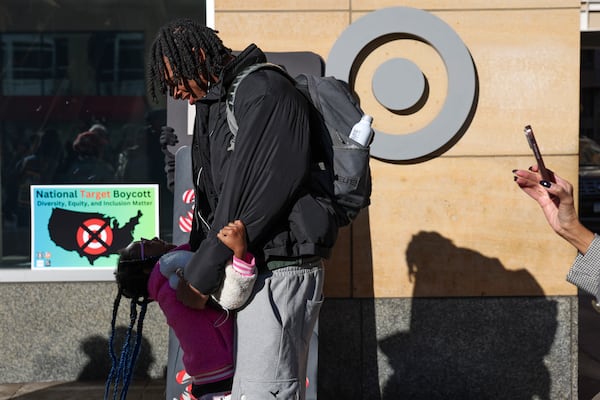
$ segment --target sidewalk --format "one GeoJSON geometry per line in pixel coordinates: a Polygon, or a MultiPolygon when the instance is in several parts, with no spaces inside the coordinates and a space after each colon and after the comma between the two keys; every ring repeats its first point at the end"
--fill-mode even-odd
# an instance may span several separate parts
{"type": "MultiPolygon", "coordinates": [[[[0,384],[0,400],[16,399],[21,400],[60,400],[103,399],[105,382],[38,382],[17,384],[19,383],[0,384]]],[[[164,380],[151,380],[147,381],[133,382],[128,391],[127,400],[165,400],[165,384],[164,380]]]]}

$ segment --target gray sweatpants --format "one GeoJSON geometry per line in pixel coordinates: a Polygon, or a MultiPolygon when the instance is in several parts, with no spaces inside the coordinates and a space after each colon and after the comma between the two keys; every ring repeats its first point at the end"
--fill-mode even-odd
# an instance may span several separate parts
{"type": "Polygon", "coordinates": [[[236,314],[236,342],[235,371],[232,395],[232,400],[265,400],[269,399],[292,400],[305,400],[308,349],[311,337],[323,299],[323,285],[324,273],[321,260],[310,264],[280,268],[274,271],[258,275],[253,294],[248,304],[236,314]]]}

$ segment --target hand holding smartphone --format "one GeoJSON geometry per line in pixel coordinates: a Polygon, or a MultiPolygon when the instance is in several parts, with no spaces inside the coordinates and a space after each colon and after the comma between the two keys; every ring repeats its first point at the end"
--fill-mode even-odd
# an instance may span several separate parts
{"type": "Polygon", "coordinates": [[[552,175],[546,168],[540,151],[532,129],[530,125],[526,125],[524,128],[524,132],[529,145],[532,150],[537,163],[538,169],[541,175],[543,180],[554,182],[554,179],[552,175]]]}

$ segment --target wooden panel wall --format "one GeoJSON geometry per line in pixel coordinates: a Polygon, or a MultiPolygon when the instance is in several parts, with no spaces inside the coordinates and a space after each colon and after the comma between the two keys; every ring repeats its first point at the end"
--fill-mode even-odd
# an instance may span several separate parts
{"type": "MultiPolygon", "coordinates": [[[[351,22],[370,12],[384,7],[405,6],[423,9],[439,17],[457,33],[469,49],[477,71],[479,90],[476,112],[465,134],[448,152],[425,162],[404,165],[372,160],[373,186],[372,204],[351,229],[344,229],[327,269],[326,294],[330,297],[489,296],[528,295],[572,295],[577,292],[564,278],[576,252],[550,230],[536,204],[524,196],[513,182],[511,169],[531,166],[532,158],[522,133],[524,124],[533,125],[548,165],[573,182],[577,181],[578,155],[579,79],[579,2],[574,0],[487,1],[483,0],[450,1],[334,0],[259,0],[251,2],[219,0],[216,5],[216,27],[228,47],[241,50],[251,41],[266,51],[314,51],[325,59],[336,40],[351,22]]],[[[406,133],[425,125],[435,116],[444,97],[447,83],[444,67],[436,52],[421,42],[403,44],[393,42],[372,52],[361,66],[356,83],[365,110],[373,115],[375,127],[385,132],[406,133]],[[384,61],[394,57],[405,57],[418,64],[427,76],[431,91],[426,106],[409,117],[392,114],[376,102],[370,91],[370,79],[375,68],[384,61]]]]}

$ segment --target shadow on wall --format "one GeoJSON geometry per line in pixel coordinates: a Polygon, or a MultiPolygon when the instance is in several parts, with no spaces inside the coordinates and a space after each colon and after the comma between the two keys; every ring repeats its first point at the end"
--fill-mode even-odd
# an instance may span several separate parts
{"type": "MultiPolygon", "coordinates": [[[[81,343],[81,348],[89,359],[88,363],[84,366],[77,379],[79,381],[106,381],[110,372],[112,364],[111,358],[109,354],[109,349],[108,338],[96,335],[88,338],[81,343]]],[[[150,375],[149,371],[151,366],[154,361],[151,345],[148,340],[142,337],[140,350],[134,370],[134,379],[149,379],[150,375]]],[[[125,326],[119,326],[115,329],[114,346],[114,350],[118,362],[128,328],[125,326]]],[[[136,332],[134,331],[131,334],[134,339],[136,332]]]]}
{"type": "Polygon", "coordinates": [[[435,232],[420,232],[412,238],[406,252],[409,276],[414,282],[413,302],[408,332],[396,334],[379,341],[379,347],[386,357],[393,373],[382,389],[382,399],[512,399],[550,398],[550,374],[544,363],[544,356],[549,353],[557,327],[557,303],[544,298],[543,290],[526,270],[514,271],[506,270],[499,261],[468,249],[456,247],[452,241],[435,232]],[[466,286],[470,291],[479,290],[481,295],[489,295],[485,289],[492,288],[494,293],[527,293],[532,296],[525,301],[520,297],[471,297],[425,298],[442,287],[453,296],[458,296],[466,286]]]}

